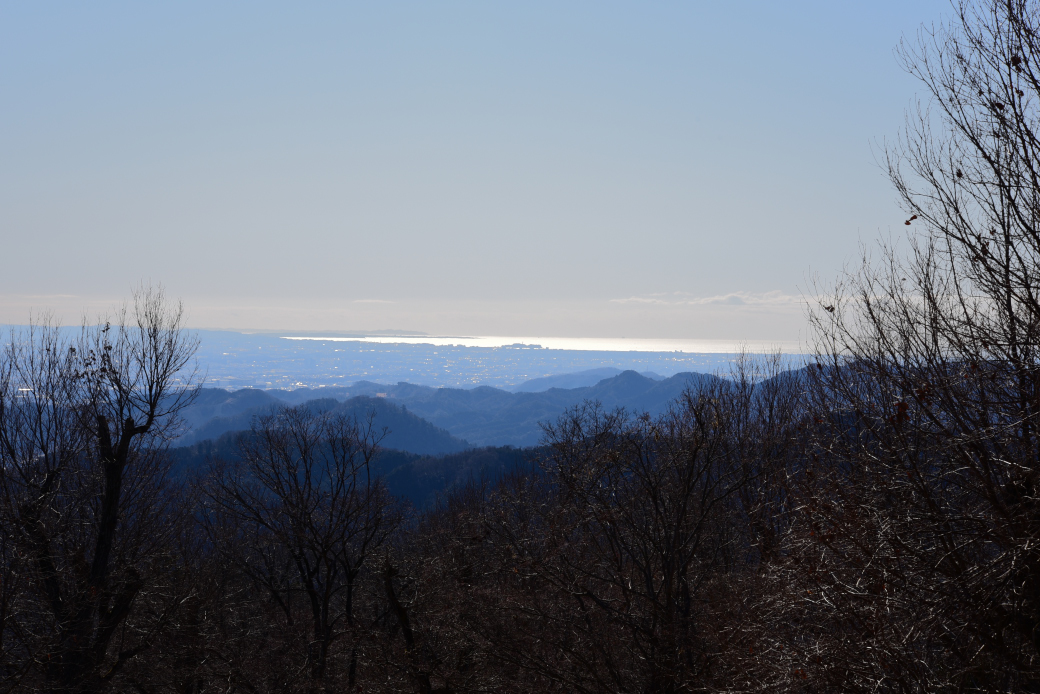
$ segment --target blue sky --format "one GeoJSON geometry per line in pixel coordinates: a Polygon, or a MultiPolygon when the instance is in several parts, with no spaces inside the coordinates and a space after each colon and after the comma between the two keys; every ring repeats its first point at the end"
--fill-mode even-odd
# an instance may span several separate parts
{"type": "Polygon", "coordinates": [[[197,326],[334,330],[392,328],[474,334],[781,339],[804,337],[800,297],[813,273],[833,278],[864,242],[903,230],[894,195],[875,160],[878,145],[896,136],[918,87],[892,56],[898,41],[950,12],[946,2],[527,2],[519,3],[456,2],[304,3],[0,3],[0,231],[6,251],[0,282],[0,322],[23,322],[29,309],[53,308],[67,318],[124,296],[140,280],[160,282],[185,301],[197,326]]]}

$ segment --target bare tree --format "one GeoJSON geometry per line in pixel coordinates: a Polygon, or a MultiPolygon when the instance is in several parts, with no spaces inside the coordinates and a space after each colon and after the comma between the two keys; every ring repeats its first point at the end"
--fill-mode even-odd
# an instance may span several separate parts
{"type": "Polygon", "coordinates": [[[28,682],[54,692],[92,692],[106,689],[127,661],[149,648],[176,603],[149,592],[159,577],[173,496],[164,492],[165,448],[178,411],[193,399],[198,381],[191,364],[197,342],[183,331],[181,308],[167,303],[161,289],[143,289],[134,294],[133,305],[100,326],[85,324],[77,338],[46,322],[12,334],[0,357],[0,522],[4,546],[14,550],[6,569],[24,588],[6,603],[3,675],[11,685],[28,682]]]}
{"type": "Polygon", "coordinates": [[[966,0],[955,4],[952,22],[926,31],[899,51],[907,68],[924,87],[928,97],[910,115],[902,141],[887,153],[888,170],[905,206],[908,227],[924,229],[909,237],[907,254],[889,245],[824,297],[813,317],[819,339],[819,365],[811,370],[817,425],[813,455],[801,481],[804,520],[799,536],[815,559],[802,567],[814,577],[802,595],[813,589],[815,611],[830,620],[830,634],[819,632],[822,664],[811,669],[809,678],[825,673],[844,688],[923,690],[970,688],[991,692],[1040,687],[1040,488],[1040,225],[1040,5],[1030,0],[966,0]]]}
{"type": "Polygon", "coordinates": [[[358,621],[359,590],[363,570],[397,525],[398,516],[384,486],[371,467],[379,438],[368,423],[303,406],[256,418],[252,431],[240,439],[240,460],[219,464],[206,492],[210,501],[205,522],[224,550],[278,608],[287,661],[298,657],[308,675],[308,688],[316,691],[328,686],[355,687],[360,649],[370,624],[358,621]],[[295,634],[295,625],[305,614],[309,633],[295,634]],[[294,645],[297,639],[306,646],[301,653],[294,645]]]}
{"type": "Polygon", "coordinates": [[[496,643],[498,657],[564,691],[607,692],[648,691],[661,692],[704,691],[727,687],[734,679],[732,643],[746,637],[733,623],[741,619],[748,575],[765,552],[776,552],[776,532],[767,530],[775,504],[769,480],[772,462],[783,461],[783,432],[791,414],[779,383],[757,388],[748,370],[744,381],[717,381],[688,391],[671,412],[659,419],[602,411],[591,405],[574,411],[547,428],[543,478],[501,490],[501,500],[488,509],[488,540],[498,557],[498,583],[487,604],[488,614],[499,616],[486,627],[486,638],[496,643]]]}
{"type": "Polygon", "coordinates": [[[538,685],[536,675],[512,672],[503,667],[493,642],[484,636],[493,620],[488,618],[511,596],[500,591],[495,569],[501,561],[486,525],[487,513],[494,491],[528,483],[526,464],[492,486],[487,480],[473,481],[441,498],[435,506],[418,515],[397,537],[383,565],[384,588],[391,613],[384,622],[380,668],[385,692],[414,691],[421,694],[497,691],[510,691],[519,684],[528,689],[538,685]]]}

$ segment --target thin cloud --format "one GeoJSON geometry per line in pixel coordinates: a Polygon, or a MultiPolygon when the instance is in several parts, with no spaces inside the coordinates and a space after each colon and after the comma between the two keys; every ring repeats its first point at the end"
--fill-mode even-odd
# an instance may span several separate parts
{"type": "Polygon", "coordinates": [[[804,299],[798,296],[787,294],[777,290],[767,292],[757,293],[741,291],[726,294],[704,297],[698,297],[682,292],[649,294],[645,295],[611,300],[612,303],[636,305],[688,306],[701,306],[718,305],[762,307],[777,307],[796,306],[804,303],[804,299]]]}
{"type": "Polygon", "coordinates": [[[369,299],[359,299],[354,301],[351,303],[366,304],[392,304],[397,303],[389,300],[369,299]]]}

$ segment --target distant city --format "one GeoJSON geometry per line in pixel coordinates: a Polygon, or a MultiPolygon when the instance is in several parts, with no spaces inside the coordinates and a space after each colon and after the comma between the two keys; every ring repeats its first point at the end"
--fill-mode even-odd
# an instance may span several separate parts
{"type": "MultiPolygon", "coordinates": [[[[360,380],[391,384],[402,382],[438,387],[469,388],[484,385],[508,390],[530,379],[607,367],[653,373],[666,377],[683,372],[726,372],[737,357],[739,346],[701,343],[707,349],[729,349],[734,351],[619,351],[619,341],[598,341],[588,343],[600,349],[562,349],[520,342],[490,346],[474,346],[481,338],[443,338],[371,336],[302,337],[297,334],[249,333],[207,330],[198,332],[201,342],[198,359],[207,376],[206,386],[233,389],[246,387],[287,389],[343,386],[360,380]]],[[[751,351],[769,352],[768,344],[747,345],[751,351]]],[[[793,363],[799,360],[797,354],[785,355],[793,363]]],[[[568,346],[583,346],[581,341],[570,340],[568,346]]],[[[662,340],[660,346],[674,346],[662,340]]],[[[555,341],[542,339],[549,346],[555,341]]]]}

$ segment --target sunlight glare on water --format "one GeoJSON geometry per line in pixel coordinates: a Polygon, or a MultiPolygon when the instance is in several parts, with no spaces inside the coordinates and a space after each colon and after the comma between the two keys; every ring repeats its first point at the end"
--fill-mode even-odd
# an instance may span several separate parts
{"type": "Polygon", "coordinates": [[[446,336],[359,336],[341,337],[286,336],[285,339],[296,340],[330,341],[442,346],[498,348],[505,347],[584,351],[653,352],[657,353],[668,352],[723,354],[745,351],[751,353],[768,353],[779,351],[789,354],[801,350],[798,342],[676,339],[593,338],[544,337],[446,336]]]}

